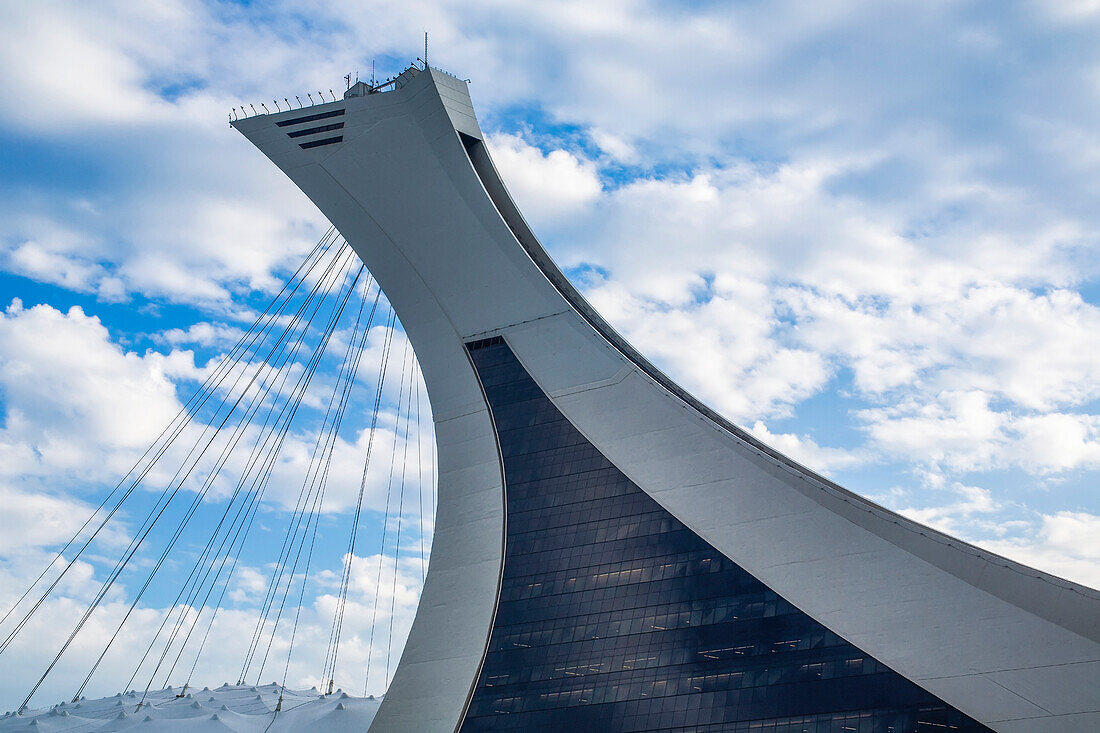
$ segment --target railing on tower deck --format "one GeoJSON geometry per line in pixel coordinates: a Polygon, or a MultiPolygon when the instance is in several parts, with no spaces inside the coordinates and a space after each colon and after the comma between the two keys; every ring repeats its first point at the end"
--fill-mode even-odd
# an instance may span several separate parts
{"type": "MultiPolygon", "coordinates": [[[[340,100],[332,89],[328,89],[328,99],[324,90],[317,90],[318,99],[313,98],[313,92],[305,92],[306,102],[299,95],[295,95],[295,103],[290,102],[288,97],[282,100],[282,104],[277,100],[273,100],[274,112],[266,107],[266,103],[260,103],[260,111],[252,104],[232,108],[228,116],[231,123],[242,119],[279,113],[297,109],[303,109],[324,104],[329,104],[340,100]]],[[[343,98],[350,96],[363,96],[388,91],[399,87],[401,79],[411,72],[419,72],[423,70],[414,65],[410,65],[403,72],[380,83],[368,84],[360,81],[348,86],[343,98]],[[348,95],[349,91],[361,85],[362,89],[357,93],[348,95]]],[[[470,79],[462,79],[451,72],[435,67],[430,68],[469,84],[470,79]]]]}

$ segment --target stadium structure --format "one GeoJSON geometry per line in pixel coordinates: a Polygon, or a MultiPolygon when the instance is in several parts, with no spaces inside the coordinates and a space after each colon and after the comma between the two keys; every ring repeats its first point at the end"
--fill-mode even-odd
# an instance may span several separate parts
{"type": "Polygon", "coordinates": [[[769,447],[701,403],[655,368],[596,313],[548,256],[520,213],[491,161],[464,81],[436,69],[413,67],[381,87],[357,82],[339,99],[310,107],[234,120],[233,125],[306,193],[363,259],[398,312],[423,370],[438,442],[439,500],[433,550],[421,601],[405,650],[370,731],[915,731],[1094,732],[1100,729],[1100,593],[1008,560],[907,519],[842,488],[769,447]]]}

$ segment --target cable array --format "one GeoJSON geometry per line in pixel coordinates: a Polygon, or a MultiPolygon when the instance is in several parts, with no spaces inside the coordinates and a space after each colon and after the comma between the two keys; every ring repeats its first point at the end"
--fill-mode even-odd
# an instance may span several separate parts
{"type": "MultiPolygon", "coordinates": [[[[330,694],[335,685],[349,594],[361,532],[368,528],[380,433],[393,431],[381,526],[381,547],[373,591],[373,617],[366,663],[368,681],[384,568],[392,554],[385,683],[389,683],[408,460],[416,460],[421,582],[426,564],[420,402],[420,372],[391,306],[351,248],[330,228],[233,347],[208,364],[206,376],[177,413],[0,620],[0,661],[50,599],[63,598],[64,581],[81,562],[94,565],[100,580],[20,705],[23,711],[77,640],[97,650],[75,688],[74,701],[80,698],[114,648],[118,647],[134,614],[165,602],[165,611],[135,662],[126,689],[143,679],[142,703],[160,679],[166,687],[180,669],[186,694],[223,608],[248,609],[256,615],[237,681],[258,680],[274,657],[281,659],[283,689],[287,683],[310,584],[321,593],[314,571],[330,547],[329,532],[345,532],[340,573],[319,682],[330,694]],[[358,442],[365,447],[353,511],[333,513],[328,498],[337,451],[351,449],[344,418],[361,404],[369,413],[358,442]],[[256,526],[284,522],[277,555],[261,564],[271,568],[257,609],[239,592],[241,568],[256,562],[256,526]],[[103,564],[104,538],[111,532],[127,536],[122,552],[103,564]],[[397,338],[402,341],[396,400],[386,389],[397,338]],[[375,378],[365,397],[355,398],[365,357],[376,350],[367,370],[375,378]],[[298,479],[292,480],[294,455],[309,455],[298,479]],[[93,618],[99,632],[91,638],[85,633],[93,618]]],[[[432,465],[428,490],[433,514],[435,469],[432,465]]]]}

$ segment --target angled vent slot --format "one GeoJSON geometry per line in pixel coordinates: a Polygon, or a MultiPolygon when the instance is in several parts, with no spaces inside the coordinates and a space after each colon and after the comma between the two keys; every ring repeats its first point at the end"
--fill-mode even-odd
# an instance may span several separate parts
{"type": "Polygon", "coordinates": [[[287,133],[288,137],[293,138],[340,129],[344,128],[344,122],[340,122],[303,129],[287,133]]]}
{"type": "Polygon", "coordinates": [[[342,108],[336,110],[293,118],[276,122],[277,127],[284,127],[297,124],[336,117],[345,115],[346,110],[342,108]]]}
{"type": "Polygon", "coordinates": [[[342,142],[344,136],[336,136],[298,144],[303,149],[308,149],[342,142]]]}

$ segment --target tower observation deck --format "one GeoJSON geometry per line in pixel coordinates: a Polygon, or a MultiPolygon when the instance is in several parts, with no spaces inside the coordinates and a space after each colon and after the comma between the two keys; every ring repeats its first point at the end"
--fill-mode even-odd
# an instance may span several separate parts
{"type": "Polygon", "coordinates": [[[465,82],[435,69],[410,68],[381,92],[356,84],[343,98],[308,108],[238,119],[232,124],[307,194],[362,258],[392,303],[420,361],[433,413],[438,446],[439,498],[434,544],[422,598],[403,656],[371,731],[591,730],[596,731],[1093,731],[1100,730],[1100,594],[990,553],[904,518],[836,485],[761,443],[695,399],[649,363],[594,311],[547,255],[515,206],[490,160],[465,82]]]}

